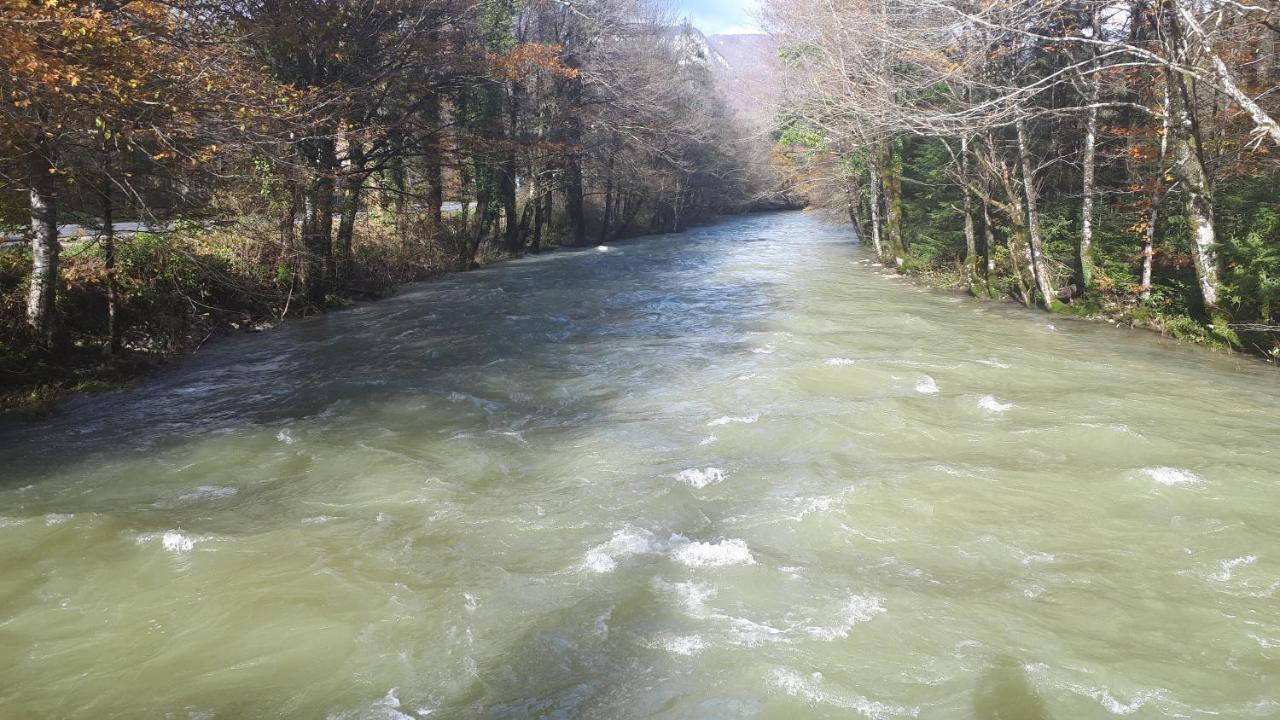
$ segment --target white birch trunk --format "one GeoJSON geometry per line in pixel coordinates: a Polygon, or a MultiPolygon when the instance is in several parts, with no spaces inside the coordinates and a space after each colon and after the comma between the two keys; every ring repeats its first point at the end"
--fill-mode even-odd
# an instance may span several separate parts
{"type": "Polygon", "coordinates": [[[878,259],[883,263],[884,259],[881,237],[881,180],[879,170],[873,161],[869,166],[869,177],[872,194],[870,203],[871,223],[871,235],[874,250],[878,259]]]}
{"type": "Polygon", "coordinates": [[[42,148],[33,152],[28,168],[29,206],[32,252],[32,267],[26,312],[28,325],[47,347],[53,344],[56,328],[56,287],[58,278],[60,245],[58,237],[56,192],[54,187],[49,163],[42,148]]]}
{"type": "Polygon", "coordinates": [[[1095,266],[1092,254],[1092,247],[1094,231],[1094,204],[1097,126],[1098,110],[1096,105],[1097,93],[1097,84],[1096,79],[1091,90],[1090,107],[1087,118],[1083,155],[1081,229],[1078,252],[1081,271],[1081,279],[1085,292],[1092,293],[1094,289],[1094,276],[1095,266]]]}
{"type": "Polygon", "coordinates": [[[1170,88],[1166,86],[1166,92],[1162,104],[1162,122],[1157,170],[1150,198],[1150,206],[1144,236],[1142,255],[1141,281],[1139,295],[1142,300],[1149,300],[1151,296],[1153,256],[1157,232],[1156,228],[1159,217],[1159,211],[1164,192],[1165,163],[1167,156],[1170,121],[1170,88]]]}
{"type": "Polygon", "coordinates": [[[1034,169],[1028,143],[1025,120],[1019,118],[1016,123],[1019,151],[1023,173],[1023,179],[1028,228],[1028,252],[1037,289],[1041,296],[1044,309],[1052,309],[1057,299],[1048,273],[1047,260],[1044,254],[1039,225],[1037,192],[1035,186],[1034,169]]]}

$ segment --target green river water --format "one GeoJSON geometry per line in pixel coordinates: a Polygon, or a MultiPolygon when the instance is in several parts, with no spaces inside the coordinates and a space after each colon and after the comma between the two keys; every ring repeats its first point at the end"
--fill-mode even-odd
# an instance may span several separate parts
{"type": "Polygon", "coordinates": [[[687,233],[544,255],[408,288],[395,298],[219,343],[126,393],[76,399],[51,419],[0,424],[0,718],[1009,718],[1280,718],[1280,376],[1261,362],[1174,344],[1152,335],[924,290],[881,275],[843,225],[794,213],[749,216],[687,233]]]}

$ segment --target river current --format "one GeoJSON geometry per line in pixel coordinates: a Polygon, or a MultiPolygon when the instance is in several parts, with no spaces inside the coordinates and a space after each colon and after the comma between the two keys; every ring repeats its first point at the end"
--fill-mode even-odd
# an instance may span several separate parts
{"type": "Polygon", "coordinates": [[[1154,335],[925,290],[882,274],[844,226],[804,212],[747,216],[685,233],[533,257],[406,288],[394,298],[220,342],[125,393],[75,399],[51,419],[0,424],[0,717],[9,718],[935,718],[1280,718],[1280,376],[1261,362],[1168,342],[1154,335]]]}

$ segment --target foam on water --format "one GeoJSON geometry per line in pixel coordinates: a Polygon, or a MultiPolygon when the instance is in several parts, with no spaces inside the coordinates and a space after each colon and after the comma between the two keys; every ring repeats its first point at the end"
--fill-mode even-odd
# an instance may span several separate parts
{"type": "Polygon", "coordinates": [[[923,394],[936,394],[941,390],[936,382],[931,376],[925,375],[918,379],[914,387],[916,392],[923,394]]]}
{"type": "Polygon", "coordinates": [[[724,426],[732,424],[749,424],[756,423],[760,417],[759,413],[747,416],[723,416],[708,422],[707,425],[711,427],[720,426],[724,426]]]}
{"type": "Polygon", "coordinates": [[[1073,686],[1074,690],[1097,701],[1111,714],[1121,716],[1126,716],[1137,712],[1150,702],[1161,701],[1164,697],[1165,691],[1161,689],[1137,692],[1127,703],[1118,699],[1106,688],[1092,688],[1077,686],[1073,686]]]}
{"type": "Polygon", "coordinates": [[[1003,403],[998,400],[992,395],[984,395],[977,401],[980,408],[986,411],[994,413],[1003,413],[1014,407],[1012,403],[1003,403]]]}
{"type": "Polygon", "coordinates": [[[795,501],[797,502],[799,513],[790,517],[795,520],[802,520],[807,516],[811,514],[828,512],[837,502],[836,498],[821,496],[823,497],[799,498],[795,501]]]}
{"type": "Polygon", "coordinates": [[[617,568],[619,559],[637,555],[662,552],[663,546],[651,532],[633,527],[625,527],[614,532],[610,540],[588,550],[581,564],[581,568],[589,572],[602,573],[612,572],[617,568]]]}
{"type": "Polygon", "coordinates": [[[822,686],[824,679],[822,673],[816,672],[806,675],[790,668],[775,668],[770,675],[771,684],[789,696],[797,697],[812,705],[825,705],[852,710],[872,720],[886,720],[897,717],[917,717],[920,709],[902,707],[875,701],[859,695],[840,693],[826,690],[822,686]]]}
{"type": "Polygon", "coordinates": [[[1208,575],[1208,578],[1216,582],[1224,583],[1230,581],[1237,567],[1252,565],[1258,559],[1256,555],[1248,555],[1222,561],[1220,564],[1219,570],[1208,575]]]}
{"type": "Polygon", "coordinates": [[[49,513],[44,516],[45,526],[50,527],[60,525],[69,521],[74,518],[74,514],[64,513],[49,513]]]}
{"type": "Polygon", "coordinates": [[[671,555],[674,560],[689,567],[716,567],[736,565],[750,565],[756,562],[746,542],[740,539],[721,539],[715,542],[675,542],[671,555]]]}
{"type": "Polygon", "coordinates": [[[881,598],[870,596],[853,595],[842,609],[840,620],[836,625],[823,627],[819,626],[809,626],[805,628],[809,635],[825,641],[830,641],[840,638],[847,638],[855,625],[871,621],[875,616],[886,612],[881,598]]]}
{"type": "Polygon", "coordinates": [[[690,635],[683,635],[667,636],[659,639],[654,645],[676,655],[687,656],[695,655],[703,651],[707,646],[705,640],[699,635],[694,634],[690,635]]]}
{"type": "Polygon", "coordinates": [[[657,577],[653,582],[654,588],[674,598],[681,609],[687,614],[693,617],[704,617],[708,612],[706,603],[718,593],[715,587],[709,584],[692,581],[674,582],[669,582],[657,577]]]}
{"type": "Polygon", "coordinates": [[[187,553],[193,550],[197,544],[205,539],[188,535],[178,530],[171,530],[160,533],[144,533],[137,536],[134,541],[140,545],[144,545],[159,542],[162,548],[172,553],[179,554],[187,553]]]}
{"type": "Polygon", "coordinates": [[[693,468],[684,470],[676,475],[677,481],[696,489],[701,489],[724,481],[727,476],[723,470],[713,467],[702,469],[693,468]]]}
{"type": "Polygon", "coordinates": [[[1203,479],[1188,470],[1171,467],[1149,467],[1141,469],[1143,473],[1159,484],[1168,486],[1193,485],[1201,483],[1203,479]]]}
{"type": "Polygon", "coordinates": [[[856,364],[855,360],[849,358],[839,357],[834,358],[829,358],[824,361],[826,365],[837,367],[852,366],[856,364]]]}

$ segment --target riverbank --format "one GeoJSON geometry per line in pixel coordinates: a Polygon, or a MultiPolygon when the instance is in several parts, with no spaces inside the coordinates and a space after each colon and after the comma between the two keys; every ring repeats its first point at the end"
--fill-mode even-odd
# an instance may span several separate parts
{"type": "MultiPolygon", "coordinates": [[[[1099,299],[1074,298],[1069,302],[1058,304],[1053,313],[1058,316],[1151,332],[1166,337],[1220,351],[1252,355],[1271,365],[1280,364],[1280,341],[1274,333],[1246,330],[1249,325],[1218,327],[1187,314],[1171,314],[1149,305],[1145,305],[1131,296],[1104,295],[1099,299]]],[[[940,290],[954,290],[972,300],[1020,305],[1015,299],[1007,295],[988,297],[971,289],[963,267],[959,263],[937,264],[920,263],[917,257],[905,269],[895,269],[869,259],[863,263],[887,277],[900,277],[920,286],[940,290]]],[[[1031,312],[1041,312],[1033,308],[1026,308],[1031,312]]]]}
{"type": "MultiPolygon", "coordinates": [[[[404,284],[431,279],[456,269],[447,245],[410,228],[415,240],[405,241],[397,228],[373,218],[360,218],[350,273],[327,294],[322,304],[309,304],[301,297],[297,278],[291,269],[297,261],[265,222],[250,222],[228,227],[158,233],[138,232],[119,242],[116,251],[118,350],[112,354],[106,264],[102,247],[93,240],[64,243],[59,306],[64,321],[59,349],[48,351],[32,341],[23,324],[29,253],[19,246],[0,249],[0,413],[37,415],[47,413],[68,396],[88,392],[108,392],[132,386],[172,360],[192,354],[208,344],[233,334],[266,332],[282,322],[388,296],[404,284]]],[[[482,265],[508,258],[497,246],[484,245],[477,257],[482,265]]]]}

